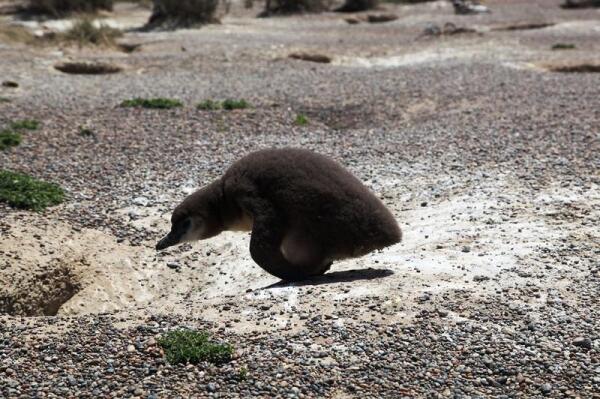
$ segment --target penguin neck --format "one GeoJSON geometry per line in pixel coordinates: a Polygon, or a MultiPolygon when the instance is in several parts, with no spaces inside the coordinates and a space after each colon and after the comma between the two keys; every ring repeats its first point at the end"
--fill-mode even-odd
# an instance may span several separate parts
{"type": "Polygon", "coordinates": [[[218,187],[218,193],[214,194],[218,199],[215,203],[217,204],[223,231],[248,231],[252,230],[252,218],[239,207],[236,202],[225,196],[223,183],[220,178],[215,186],[218,187]]]}

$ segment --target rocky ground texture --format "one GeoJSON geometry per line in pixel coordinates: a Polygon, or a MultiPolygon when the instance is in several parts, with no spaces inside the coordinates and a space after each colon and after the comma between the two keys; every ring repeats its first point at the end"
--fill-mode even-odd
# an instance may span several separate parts
{"type": "MultiPolygon", "coordinates": [[[[131,50],[80,48],[58,44],[29,45],[1,33],[16,23],[35,31],[63,28],[68,21],[20,22],[10,15],[0,17],[0,80],[19,84],[0,86],[0,128],[15,119],[38,119],[42,127],[23,134],[22,145],[0,153],[0,166],[59,183],[67,192],[67,201],[40,214],[0,206],[0,397],[283,397],[287,398],[538,397],[600,398],[600,72],[600,9],[562,10],[559,1],[488,1],[490,15],[456,16],[449,2],[439,1],[405,6],[386,4],[381,12],[399,17],[386,23],[369,23],[368,13],[351,16],[334,14],[256,19],[259,8],[244,11],[239,3],[221,25],[174,32],[129,32],[119,41],[131,50]],[[247,234],[227,233],[207,241],[156,253],[153,245],[168,230],[170,211],[187,193],[219,176],[230,163],[251,150],[275,146],[300,146],[333,156],[365,182],[395,214],[405,236],[402,243],[364,257],[336,263],[328,275],[304,283],[283,285],[257,267],[249,257],[247,234]],[[215,339],[235,346],[234,360],[224,365],[169,365],[156,342],[163,333],[178,328],[206,329],[215,339]],[[119,66],[122,71],[107,75],[72,75],[53,68],[67,61],[100,62],[119,66]],[[181,100],[185,106],[170,110],[123,108],[118,104],[133,97],[167,97],[181,100]],[[253,107],[232,111],[202,111],[194,106],[204,99],[246,98],[253,107]],[[316,54],[321,63],[289,58],[290,54],[316,54]],[[575,44],[575,49],[551,50],[558,43],[575,44]],[[307,115],[307,125],[294,123],[298,114],[307,115]],[[581,72],[559,73],[564,65],[581,72]]],[[[121,27],[141,26],[150,12],[134,4],[120,3],[106,21],[121,27]]]]}

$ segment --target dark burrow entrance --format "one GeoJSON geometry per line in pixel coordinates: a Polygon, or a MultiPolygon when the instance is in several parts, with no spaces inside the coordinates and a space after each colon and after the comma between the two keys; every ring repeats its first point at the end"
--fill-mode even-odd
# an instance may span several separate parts
{"type": "Polygon", "coordinates": [[[56,315],[62,305],[70,299],[78,292],[81,287],[71,270],[66,267],[59,267],[49,271],[24,279],[7,291],[0,292],[0,314],[4,314],[20,316],[51,316],[56,315]]]}
{"type": "Polygon", "coordinates": [[[89,75],[100,74],[109,74],[121,72],[123,70],[120,66],[112,64],[99,62],[82,61],[80,62],[68,62],[60,63],[54,66],[54,68],[64,73],[73,74],[85,74],[89,75]]]}
{"type": "Polygon", "coordinates": [[[550,71],[554,72],[569,73],[600,73],[600,63],[596,64],[592,63],[582,63],[580,64],[558,65],[552,65],[545,67],[550,71]]]}

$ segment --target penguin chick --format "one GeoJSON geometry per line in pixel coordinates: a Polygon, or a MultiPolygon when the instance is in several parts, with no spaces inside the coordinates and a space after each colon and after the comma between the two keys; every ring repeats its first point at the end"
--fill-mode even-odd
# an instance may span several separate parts
{"type": "Polygon", "coordinates": [[[251,153],[231,165],[222,177],[187,197],[173,210],[171,231],[156,245],[158,251],[180,243],[210,238],[224,231],[251,231],[250,252],[254,261],[267,272],[283,280],[296,281],[325,273],[334,260],[361,256],[401,241],[401,231],[395,219],[385,206],[356,178],[339,164],[327,157],[302,149],[285,148],[263,150],[251,153]]]}

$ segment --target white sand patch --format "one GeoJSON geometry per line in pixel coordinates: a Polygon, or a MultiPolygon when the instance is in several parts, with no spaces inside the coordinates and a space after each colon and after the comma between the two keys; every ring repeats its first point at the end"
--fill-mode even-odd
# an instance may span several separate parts
{"type": "MultiPolygon", "coordinates": [[[[337,302],[376,296],[383,298],[392,320],[410,314],[410,305],[454,289],[477,293],[525,284],[528,274],[547,273],[542,265],[531,259],[537,249],[559,241],[570,233],[564,220],[559,224],[553,223],[554,210],[571,206],[574,211],[566,216],[577,218],[578,204],[600,203],[597,186],[592,192],[575,192],[556,186],[524,202],[514,183],[500,179],[489,179],[489,186],[472,188],[469,195],[463,193],[442,201],[395,212],[404,234],[402,243],[360,258],[335,263],[327,277],[307,285],[301,283],[269,287],[279,281],[256,266],[249,254],[249,234],[228,232],[209,240],[175,248],[160,256],[154,249],[154,241],[131,247],[126,240],[120,243],[109,234],[87,229],[76,231],[64,222],[46,221],[36,214],[8,215],[11,226],[10,239],[0,241],[0,251],[17,255],[18,261],[10,261],[10,267],[1,268],[1,278],[10,292],[12,282],[58,264],[71,266],[82,288],[60,308],[59,314],[81,314],[116,310],[185,313],[220,322],[240,318],[237,329],[259,329],[255,318],[262,303],[276,303],[270,321],[271,325],[283,326],[290,322],[290,315],[318,308],[326,312],[337,302]],[[218,311],[220,305],[235,302],[236,313],[228,314],[218,311]],[[177,270],[166,265],[172,262],[180,264],[177,270]],[[548,211],[532,213],[536,206],[548,211]]],[[[124,218],[137,211],[131,225],[161,234],[168,232],[168,216],[151,207],[134,207],[117,211],[124,218]]],[[[536,286],[553,285],[553,279],[535,279],[536,286]]],[[[397,203],[407,203],[407,197],[397,193],[397,203]]],[[[397,182],[389,181],[385,186],[394,187],[397,182]]]]}

